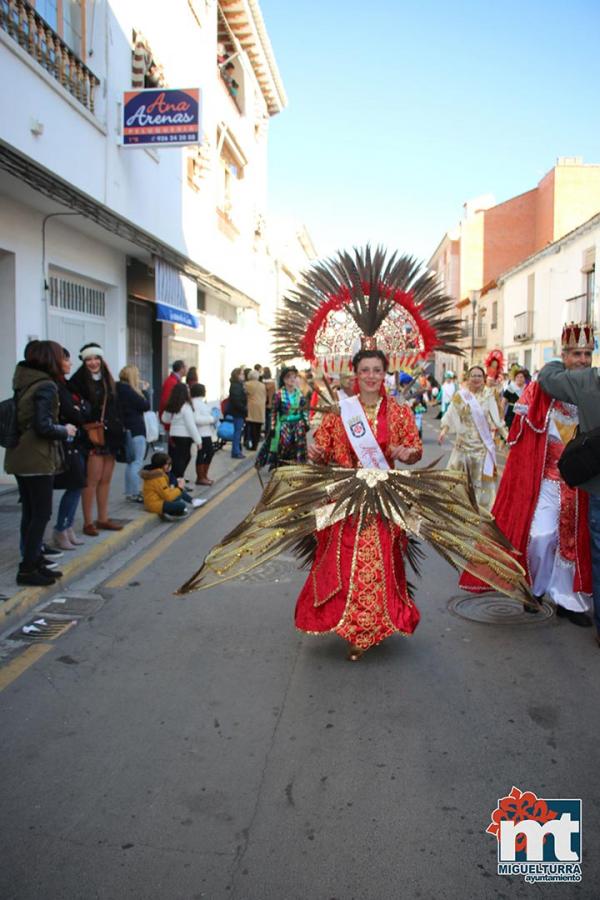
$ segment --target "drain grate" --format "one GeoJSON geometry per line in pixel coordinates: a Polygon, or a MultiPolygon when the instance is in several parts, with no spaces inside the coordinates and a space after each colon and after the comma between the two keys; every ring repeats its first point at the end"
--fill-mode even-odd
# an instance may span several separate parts
{"type": "Polygon", "coordinates": [[[15,641],[20,641],[30,643],[53,640],[66,632],[72,627],[78,623],[74,620],[61,620],[44,615],[40,615],[33,618],[18,629],[7,636],[8,640],[15,641]]]}
{"type": "Polygon", "coordinates": [[[447,605],[448,609],[453,615],[466,620],[484,624],[519,625],[539,625],[549,620],[553,615],[553,607],[544,600],[539,614],[531,614],[524,612],[522,604],[518,601],[498,594],[489,593],[484,595],[458,595],[450,598],[447,605]]]}
{"type": "Polygon", "coordinates": [[[104,604],[105,601],[103,597],[95,593],[71,595],[67,593],[60,597],[56,597],[42,608],[40,615],[45,615],[65,617],[84,617],[95,614],[104,604]]]}

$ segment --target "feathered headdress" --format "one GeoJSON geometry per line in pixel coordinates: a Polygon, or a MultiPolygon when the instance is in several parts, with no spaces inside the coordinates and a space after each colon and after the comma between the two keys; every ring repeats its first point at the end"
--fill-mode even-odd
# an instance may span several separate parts
{"type": "Polygon", "coordinates": [[[460,337],[460,320],[450,314],[453,306],[453,300],[441,291],[436,276],[424,270],[420,262],[409,256],[388,255],[382,247],[373,251],[368,246],[351,252],[341,251],[329,260],[316,263],[304,272],[296,288],[285,297],[273,328],[275,360],[281,364],[298,355],[332,373],[350,371],[352,356],[361,349],[380,349],[387,355],[392,370],[413,365],[435,350],[461,355],[463,350],[453,344],[460,337]]]}

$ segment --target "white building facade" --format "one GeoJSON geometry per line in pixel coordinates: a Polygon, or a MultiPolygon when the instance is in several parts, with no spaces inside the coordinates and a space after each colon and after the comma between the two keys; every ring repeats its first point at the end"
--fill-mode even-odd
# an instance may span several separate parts
{"type": "Polygon", "coordinates": [[[133,0],[76,0],[65,2],[15,0],[0,5],[0,71],[4,85],[12,86],[0,99],[0,298],[3,326],[0,336],[0,374],[7,394],[13,369],[28,339],[49,338],[59,341],[75,358],[83,342],[99,341],[115,374],[125,363],[136,364],[153,387],[155,400],[169,365],[178,357],[197,368],[211,398],[225,393],[230,369],[242,363],[269,362],[268,326],[279,299],[278,263],[267,242],[267,151],[269,123],[287,104],[285,92],[257,0],[175,0],[169,5],[133,0]],[[196,146],[123,146],[123,92],[144,88],[200,88],[201,136],[196,146]],[[171,316],[173,306],[186,314],[171,316]]]}
{"type": "MultiPolygon", "coordinates": [[[[600,213],[566,235],[503,274],[497,281],[497,288],[489,294],[488,304],[497,303],[497,309],[502,317],[503,346],[508,367],[515,362],[533,372],[541,368],[547,361],[560,352],[560,341],[563,324],[570,322],[591,322],[598,328],[599,320],[599,298],[595,275],[596,260],[600,258],[600,213]]],[[[600,364],[600,354],[594,354],[594,365],[600,364]]]]}

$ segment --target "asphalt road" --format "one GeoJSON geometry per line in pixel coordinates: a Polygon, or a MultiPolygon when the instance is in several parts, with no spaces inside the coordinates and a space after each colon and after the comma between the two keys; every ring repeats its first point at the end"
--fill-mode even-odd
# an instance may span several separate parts
{"type": "MultiPolygon", "coordinates": [[[[104,599],[0,694],[1,833],[0,900],[222,900],[385,900],[395,898],[599,897],[600,778],[598,768],[599,653],[590,632],[554,618],[508,625],[479,624],[451,615],[446,604],[457,593],[456,574],[434,555],[429,555],[417,597],[423,620],[412,638],[392,637],[355,664],[345,661],[345,644],[335,636],[310,637],[293,630],[293,605],[304,576],[290,559],[273,561],[266,570],[211,591],[176,598],[172,592],[194,570],[215,539],[232,527],[259,495],[256,481],[248,480],[166,548],[159,544],[97,589],[104,599]],[[521,877],[496,875],[496,840],[485,831],[497,801],[515,786],[543,797],[583,799],[583,879],[580,885],[527,885],[521,877]]],[[[428,458],[438,452],[428,431],[428,458]]]]}

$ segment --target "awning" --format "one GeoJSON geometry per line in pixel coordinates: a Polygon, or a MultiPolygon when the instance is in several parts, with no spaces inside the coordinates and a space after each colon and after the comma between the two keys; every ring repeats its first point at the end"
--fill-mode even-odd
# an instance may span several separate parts
{"type": "Polygon", "coordinates": [[[198,318],[190,312],[190,308],[195,308],[197,300],[197,284],[171,265],[159,257],[155,257],[155,291],[157,320],[183,325],[190,328],[197,329],[199,323],[198,318]]]}

